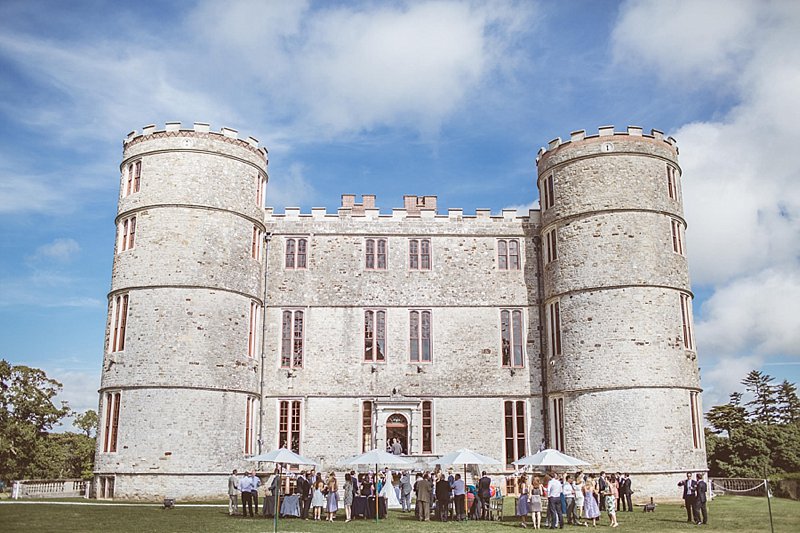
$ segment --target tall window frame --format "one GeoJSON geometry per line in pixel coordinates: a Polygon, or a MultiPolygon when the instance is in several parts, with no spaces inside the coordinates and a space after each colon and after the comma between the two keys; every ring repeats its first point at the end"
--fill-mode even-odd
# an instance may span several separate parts
{"type": "Polygon", "coordinates": [[[683,347],[687,350],[695,350],[695,343],[693,331],[693,319],[692,304],[690,296],[686,294],[680,294],[680,302],[682,325],[683,347]]]}
{"type": "Polygon", "coordinates": [[[254,358],[260,356],[262,314],[263,306],[258,302],[251,299],[249,308],[248,327],[248,338],[247,357],[254,358]]]}
{"type": "Polygon", "coordinates": [[[542,189],[540,194],[541,200],[542,198],[541,206],[544,212],[554,206],[554,175],[555,174],[551,173],[547,176],[546,176],[542,182],[542,189]]]}
{"type": "Polygon", "coordinates": [[[253,227],[251,249],[251,257],[257,261],[261,261],[262,259],[264,243],[264,232],[255,225],[253,227]]]}
{"type": "Polygon", "coordinates": [[[362,452],[366,452],[374,448],[373,439],[374,432],[373,431],[373,401],[362,401],[362,409],[361,432],[362,452]]]}
{"type": "Polygon", "coordinates": [[[433,362],[432,330],[432,311],[428,309],[415,309],[409,311],[409,358],[411,363],[429,363],[433,362]]]}
{"type": "Polygon", "coordinates": [[[565,451],[565,436],[564,423],[565,419],[564,412],[564,396],[554,396],[550,398],[550,407],[551,411],[550,422],[552,447],[557,450],[563,452],[565,451]]]}
{"type": "Polygon", "coordinates": [[[427,271],[431,270],[431,239],[427,238],[413,238],[409,240],[409,269],[412,270],[427,271]]]}
{"type": "Polygon", "coordinates": [[[245,423],[244,434],[243,451],[245,455],[252,455],[256,453],[256,440],[257,430],[256,430],[258,406],[258,401],[256,397],[248,395],[246,398],[245,413],[245,423]]]}
{"type": "Polygon", "coordinates": [[[104,409],[103,432],[102,441],[103,445],[102,449],[104,453],[113,453],[117,452],[118,446],[118,433],[121,399],[121,391],[109,391],[104,394],[104,409]]]}
{"type": "Polygon", "coordinates": [[[363,361],[369,363],[386,362],[386,347],[387,313],[385,309],[366,309],[364,312],[364,356],[363,361]]]}
{"type": "Polygon", "coordinates": [[[117,254],[134,248],[136,228],[137,216],[135,215],[120,220],[118,228],[118,235],[117,254]]]}
{"type": "Polygon", "coordinates": [[[422,454],[432,454],[434,446],[434,432],[433,427],[434,421],[433,402],[429,400],[424,400],[421,405],[422,409],[421,444],[422,454]]]}
{"type": "Polygon", "coordinates": [[[502,271],[516,271],[521,269],[521,251],[519,239],[511,238],[513,239],[497,239],[497,246],[498,269],[502,271]]]}
{"type": "Polygon", "coordinates": [[[562,337],[561,320],[560,301],[557,300],[547,305],[547,317],[548,355],[551,357],[562,355],[562,337]]]}
{"type": "Polygon", "coordinates": [[[505,463],[507,468],[513,468],[513,462],[527,455],[527,415],[526,402],[522,400],[505,400],[503,407],[504,431],[504,451],[505,463]]]}
{"type": "Polygon", "coordinates": [[[266,189],[267,179],[259,173],[255,175],[256,183],[256,197],[255,195],[256,204],[259,208],[263,208],[265,201],[265,193],[266,189]]]}
{"type": "Polygon", "coordinates": [[[548,264],[558,259],[557,236],[557,228],[552,228],[545,233],[545,237],[543,241],[545,264],[548,264]]]}
{"type": "Polygon", "coordinates": [[[678,200],[678,188],[677,181],[678,183],[677,169],[673,166],[667,163],[666,167],[668,195],[671,200],[678,200]]]}
{"type": "Polygon", "coordinates": [[[127,165],[124,173],[123,198],[140,191],[141,173],[141,159],[131,162],[127,165]]]}
{"type": "Polygon", "coordinates": [[[684,233],[683,224],[679,220],[675,219],[671,219],[671,231],[673,251],[674,252],[682,256],[686,255],[685,254],[684,237],[684,233]]]}
{"type": "Polygon", "coordinates": [[[304,237],[288,237],[285,241],[285,255],[284,264],[285,268],[290,270],[294,269],[301,270],[307,268],[308,239],[304,237]]]}
{"type": "Polygon", "coordinates": [[[278,448],[287,448],[298,454],[301,454],[302,432],[302,400],[294,399],[279,400],[278,419],[278,448]]]}
{"type": "Polygon", "coordinates": [[[699,393],[695,391],[690,391],[690,409],[693,445],[694,449],[704,449],[704,436],[703,432],[699,393]]]}
{"type": "Polygon", "coordinates": [[[306,316],[305,310],[300,309],[284,309],[282,312],[282,324],[281,347],[280,367],[286,369],[299,368],[303,368],[304,362],[304,335],[306,316]]]}
{"type": "Polygon", "coordinates": [[[372,237],[365,239],[365,270],[378,270],[380,271],[387,270],[388,246],[388,240],[385,238],[375,238],[372,237]]]}
{"type": "Polygon", "coordinates": [[[524,314],[521,309],[500,309],[501,355],[501,366],[505,368],[523,368],[525,356],[525,339],[524,314]]]}
{"type": "Polygon", "coordinates": [[[124,351],[125,347],[126,333],[128,316],[129,302],[129,293],[123,293],[115,296],[112,301],[112,310],[111,335],[109,341],[109,353],[112,353],[124,351]]]}

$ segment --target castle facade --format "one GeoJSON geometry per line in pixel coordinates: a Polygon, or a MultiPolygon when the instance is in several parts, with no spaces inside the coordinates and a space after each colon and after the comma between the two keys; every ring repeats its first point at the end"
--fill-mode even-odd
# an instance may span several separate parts
{"type": "Polygon", "coordinates": [[[593,135],[575,131],[568,141],[554,140],[537,157],[541,208],[522,216],[512,209],[494,215],[488,210],[438,209],[435,196],[405,196],[403,207],[381,212],[374,196],[343,195],[338,211],[264,208],[268,181],[266,149],[228,128],[215,133],[203,122],[188,130],[169,122],[162,131],[150,125],[124,139],[116,242],[99,407],[101,417],[95,472],[99,497],[204,499],[224,496],[230,469],[253,467],[245,458],[283,445],[320,462],[324,470],[339,470],[343,459],[398,438],[405,454],[423,468],[435,457],[466,446],[504,462],[492,471],[498,479],[515,471],[510,462],[537,451],[541,442],[592,463],[595,470],[630,472],[638,497],[673,498],[682,472],[706,470],[699,374],[694,343],[677,146],[673,138],[631,127],[621,134],[606,126],[593,135]]]}

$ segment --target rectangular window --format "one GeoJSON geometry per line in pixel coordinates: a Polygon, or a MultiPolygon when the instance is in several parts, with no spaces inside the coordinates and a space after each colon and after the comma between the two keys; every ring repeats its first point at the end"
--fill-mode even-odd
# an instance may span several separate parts
{"type": "Polygon", "coordinates": [[[701,422],[701,412],[699,400],[699,394],[696,392],[690,392],[690,406],[693,441],[693,446],[695,449],[699,449],[703,448],[703,430],[701,422]]]}
{"type": "Polygon", "coordinates": [[[560,303],[557,301],[547,305],[548,337],[548,352],[550,356],[558,356],[562,354],[561,337],[560,303]]]}
{"type": "Polygon", "coordinates": [[[504,401],[505,460],[507,467],[511,467],[513,462],[522,457],[527,456],[525,402],[520,400],[515,401],[504,401]]]}
{"type": "Polygon", "coordinates": [[[553,207],[554,203],[554,174],[548,175],[543,182],[543,189],[541,192],[540,196],[542,199],[542,209],[546,210],[553,207]]]}
{"type": "Polygon", "coordinates": [[[545,264],[555,261],[558,257],[557,248],[557,235],[556,228],[553,229],[546,232],[544,242],[543,241],[544,248],[545,264]]]}
{"type": "Polygon", "coordinates": [[[104,409],[103,442],[103,452],[117,452],[118,431],[120,407],[120,402],[121,392],[109,392],[104,395],[104,409]]]}
{"type": "Polygon", "coordinates": [[[384,362],[386,351],[386,311],[382,310],[366,310],[364,317],[364,342],[365,350],[364,361],[375,362],[384,362]]]}
{"type": "Polygon", "coordinates": [[[551,398],[551,435],[552,445],[554,449],[564,452],[565,450],[564,431],[564,401],[563,397],[551,398]]]}
{"type": "Polygon", "coordinates": [[[307,238],[286,238],[285,259],[285,269],[305,269],[307,264],[307,238]]]}
{"type": "Polygon", "coordinates": [[[375,239],[371,238],[366,240],[365,251],[366,249],[365,264],[366,269],[371,270],[385,270],[387,267],[387,239],[375,239]]]}
{"type": "Polygon", "coordinates": [[[258,207],[263,207],[265,200],[265,192],[267,180],[259,174],[255,177],[256,181],[256,203],[258,207]]]}
{"type": "Polygon", "coordinates": [[[110,352],[119,352],[125,349],[126,328],[128,309],[128,294],[122,294],[116,296],[113,301],[112,310],[112,327],[110,347],[110,352]]]}
{"type": "Polygon", "coordinates": [[[141,166],[141,160],[129,163],[126,168],[125,173],[125,182],[123,188],[124,196],[139,192],[140,188],[141,166]]]}
{"type": "Polygon", "coordinates": [[[409,239],[409,269],[414,270],[431,270],[431,246],[430,239],[409,239]]]}
{"type": "Polygon", "coordinates": [[[692,327],[693,318],[692,315],[692,306],[690,296],[681,293],[680,297],[682,324],[683,342],[684,348],[688,350],[694,350],[694,341],[692,327]]]}
{"type": "Polygon", "coordinates": [[[429,454],[433,453],[433,420],[432,401],[422,401],[422,454],[429,454]]]}
{"type": "Polygon", "coordinates": [[[673,219],[672,218],[671,223],[673,251],[681,255],[684,255],[683,234],[683,227],[680,221],[673,219]]]}
{"type": "Polygon", "coordinates": [[[249,396],[246,399],[244,444],[243,450],[245,455],[251,455],[256,453],[256,425],[257,401],[255,397],[249,396]]]}
{"type": "Polygon", "coordinates": [[[520,270],[520,248],[518,239],[499,239],[497,243],[498,257],[498,268],[501,270],[520,270]]]}
{"type": "Polygon", "coordinates": [[[135,243],[136,216],[132,216],[120,221],[118,231],[118,239],[117,252],[123,252],[133,248],[135,243]]]}
{"type": "Polygon", "coordinates": [[[523,367],[523,338],[522,311],[517,309],[511,310],[501,310],[501,339],[502,367],[523,367]]]}
{"type": "Polygon", "coordinates": [[[300,454],[301,430],[301,402],[298,400],[280,400],[279,405],[279,448],[286,448],[296,453],[300,454]]]}
{"type": "Polygon", "coordinates": [[[262,307],[258,302],[251,300],[249,314],[248,337],[248,348],[247,353],[248,357],[257,357],[260,353],[260,330],[262,307]]]}
{"type": "Polygon", "coordinates": [[[667,181],[669,198],[674,200],[678,199],[677,182],[677,169],[671,165],[667,165],[667,181]]]}
{"type": "Polygon", "coordinates": [[[373,428],[372,421],[372,402],[368,401],[364,401],[362,404],[362,452],[366,452],[373,449],[372,438],[373,433],[372,428],[373,428]]]}
{"type": "Polygon", "coordinates": [[[281,360],[281,368],[303,368],[304,338],[304,312],[301,310],[283,310],[282,331],[281,360]]]}
{"type": "Polygon", "coordinates": [[[432,362],[431,326],[431,311],[426,310],[422,311],[415,310],[410,312],[410,358],[411,362],[432,362]]]}
{"type": "Polygon", "coordinates": [[[264,232],[254,226],[253,229],[251,251],[251,255],[253,259],[260,261],[262,257],[262,253],[264,241],[264,232]]]}

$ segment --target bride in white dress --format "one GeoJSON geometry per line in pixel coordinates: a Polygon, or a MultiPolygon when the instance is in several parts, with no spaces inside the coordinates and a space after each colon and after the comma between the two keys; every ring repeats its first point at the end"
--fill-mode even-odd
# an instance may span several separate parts
{"type": "Polygon", "coordinates": [[[387,509],[401,509],[401,505],[396,492],[395,488],[392,483],[392,479],[393,477],[392,472],[387,469],[384,473],[385,477],[385,481],[379,495],[382,497],[386,498],[387,505],[387,509]]]}

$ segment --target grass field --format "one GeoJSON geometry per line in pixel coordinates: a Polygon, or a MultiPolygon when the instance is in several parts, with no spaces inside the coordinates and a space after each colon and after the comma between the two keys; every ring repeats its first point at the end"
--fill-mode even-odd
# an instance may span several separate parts
{"type": "MultiPolygon", "coordinates": [[[[50,532],[128,532],[135,533],[158,532],[263,532],[272,531],[272,519],[248,519],[228,516],[226,507],[193,507],[189,504],[181,505],[170,511],[151,506],[75,505],[9,503],[5,501],[0,506],[0,531],[33,533],[50,532]]],[[[646,532],[668,531],[672,532],[704,530],[743,533],[770,531],[767,503],[764,498],[724,496],[709,503],[709,525],[700,527],[687,524],[684,509],[677,505],[659,505],[655,513],[621,513],[619,517],[620,527],[615,531],[646,532]]],[[[391,511],[388,520],[381,522],[380,529],[388,528],[392,533],[415,532],[438,533],[454,531],[487,532],[507,532],[516,527],[520,531],[519,521],[508,514],[503,522],[421,523],[414,520],[413,515],[391,511]]],[[[279,520],[279,530],[297,532],[356,532],[377,531],[375,521],[358,520],[345,524],[342,511],[334,523],[306,521],[289,518],[279,520]]],[[[772,504],[775,533],[800,533],[800,502],[773,498],[772,504]]],[[[606,516],[597,529],[611,531],[606,516]]],[[[506,510],[510,512],[513,506],[513,499],[506,498],[506,510]]],[[[588,528],[565,526],[570,530],[583,531],[588,528]]]]}

